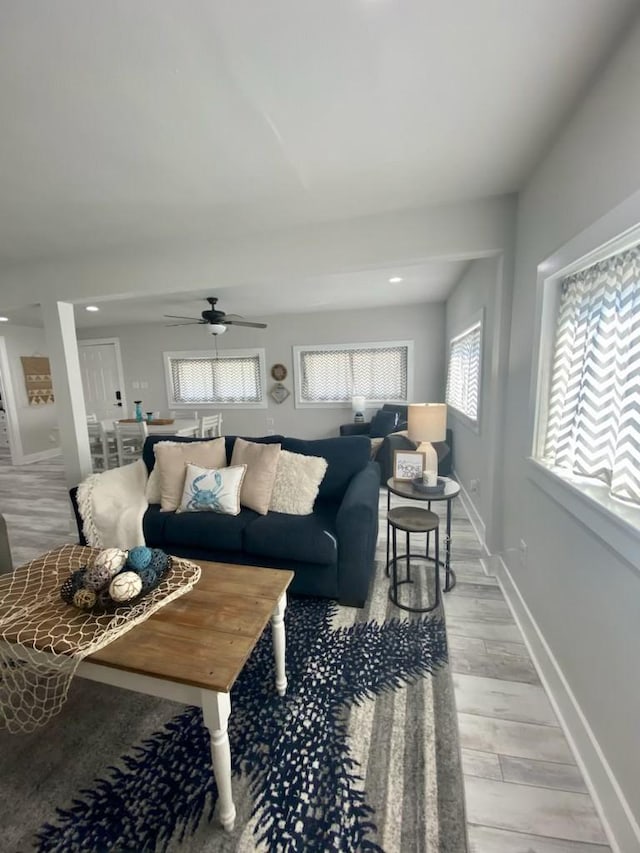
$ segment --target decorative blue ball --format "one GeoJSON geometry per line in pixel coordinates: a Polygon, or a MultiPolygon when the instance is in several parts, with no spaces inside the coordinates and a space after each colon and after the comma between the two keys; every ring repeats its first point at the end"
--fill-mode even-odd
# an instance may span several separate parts
{"type": "Polygon", "coordinates": [[[146,593],[156,585],[158,581],[158,575],[150,565],[139,571],[138,573],[142,581],[142,594],[146,593]]]}
{"type": "Polygon", "coordinates": [[[151,562],[153,554],[152,550],[145,546],[139,546],[129,549],[126,567],[137,572],[149,566],[151,562]]]}
{"type": "Polygon", "coordinates": [[[153,554],[150,562],[149,567],[153,569],[160,578],[168,569],[170,565],[170,557],[160,549],[153,549],[153,554]]]}

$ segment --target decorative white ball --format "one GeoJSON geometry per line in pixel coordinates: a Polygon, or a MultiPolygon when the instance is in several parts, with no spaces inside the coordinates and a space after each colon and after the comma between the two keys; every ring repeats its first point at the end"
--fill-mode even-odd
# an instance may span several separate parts
{"type": "Polygon", "coordinates": [[[127,559],[128,552],[118,548],[108,548],[100,552],[94,560],[93,567],[98,570],[104,569],[112,577],[118,573],[123,567],[127,559]]]}
{"type": "Polygon", "coordinates": [[[142,581],[140,577],[137,573],[130,571],[125,571],[115,576],[109,586],[109,593],[112,599],[118,602],[126,602],[138,596],[142,590],[142,581]]]}

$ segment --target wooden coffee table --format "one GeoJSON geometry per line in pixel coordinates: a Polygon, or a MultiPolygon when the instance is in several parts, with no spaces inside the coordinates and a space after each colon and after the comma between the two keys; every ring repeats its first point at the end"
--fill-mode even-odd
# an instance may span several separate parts
{"type": "Polygon", "coordinates": [[[286,606],[286,591],[294,575],[291,571],[196,561],[202,568],[202,576],[194,589],[170,603],[80,664],[76,674],[89,679],[202,708],[204,722],[210,733],[213,770],[219,794],[219,819],[226,830],[233,829],[236,812],[232,797],[230,748],[227,727],[231,711],[229,692],[269,621],[272,625],[275,662],[275,685],[280,696],[286,692],[284,614],[286,606]]]}

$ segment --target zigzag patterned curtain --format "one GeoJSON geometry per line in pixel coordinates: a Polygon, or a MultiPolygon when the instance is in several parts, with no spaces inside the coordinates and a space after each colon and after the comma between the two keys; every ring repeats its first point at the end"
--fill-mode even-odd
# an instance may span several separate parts
{"type": "Polygon", "coordinates": [[[602,481],[608,485],[612,496],[640,504],[640,245],[611,257],[562,281],[551,380],[549,410],[544,447],[544,460],[573,473],[602,481]]]}
{"type": "Polygon", "coordinates": [[[233,357],[221,356],[213,358],[170,358],[173,402],[180,403],[201,403],[214,402],[219,403],[258,402],[262,400],[259,356],[251,356],[233,357]]]}
{"type": "Polygon", "coordinates": [[[453,407],[474,421],[478,420],[480,374],[481,352],[481,323],[477,323],[455,338],[451,339],[447,377],[446,400],[448,405],[453,407]]]}

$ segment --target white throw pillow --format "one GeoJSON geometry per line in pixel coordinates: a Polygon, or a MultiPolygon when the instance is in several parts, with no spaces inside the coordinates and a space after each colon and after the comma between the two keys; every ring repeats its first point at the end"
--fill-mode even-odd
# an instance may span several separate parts
{"type": "Polygon", "coordinates": [[[325,458],[294,453],[281,449],[278,461],[278,465],[269,508],[272,511],[296,515],[307,515],[312,513],[315,500],[317,496],[320,484],[324,477],[328,464],[325,458]]]}
{"type": "Polygon", "coordinates": [[[156,464],[154,467],[149,475],[146,487],[145,494],[147,500],[149,504],[161,504],[161,489],[159,468],[156,464]]]}
{"type": "Polygon", "coordinates": [[[247,465],[231,466],[219,469],[208,469],[187,462],[186,473],[182,497],[178,512],[210,511],[223,514],[238,515],[240,511],[240,492],[247,465]]]}

